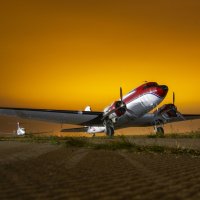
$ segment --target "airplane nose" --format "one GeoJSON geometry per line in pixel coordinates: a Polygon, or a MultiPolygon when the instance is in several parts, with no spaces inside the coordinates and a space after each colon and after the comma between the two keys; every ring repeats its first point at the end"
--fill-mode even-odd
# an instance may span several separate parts
{"type": "Polygon", "coordinates": [[[164,98],[166,95],[168,91],[168,87],[165,85],[160,85],[157,90],[157,94],[161,97],[164,98]]]}
{"type": "Polygon", "coordinates": [[[165,91],[167,92],[168,90],[168,86],[164,85],[159,86],[165,91]]]}

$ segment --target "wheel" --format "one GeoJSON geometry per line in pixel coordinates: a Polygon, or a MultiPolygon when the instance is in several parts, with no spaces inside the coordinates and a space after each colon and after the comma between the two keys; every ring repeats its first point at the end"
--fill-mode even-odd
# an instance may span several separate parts
{"type": "Polygon", "coordinates": [[[114,134],[114,128],[108,125],[106,127],[106,135],[110,137],[112,137],[114,134]]]}
{"type": "Polygon", "coordinates": [[[107,136],[112,137],[114,134],[114,126],[112,121],[110,120],[105,120],[104,123],[105,128],[105,132],[107,136]]]}
{"type": "Polygon", "coordinates": [[[163,127],[157,127],[156,132],[157,135],[160,136],[164,136],[164,131],[163,127]]]}

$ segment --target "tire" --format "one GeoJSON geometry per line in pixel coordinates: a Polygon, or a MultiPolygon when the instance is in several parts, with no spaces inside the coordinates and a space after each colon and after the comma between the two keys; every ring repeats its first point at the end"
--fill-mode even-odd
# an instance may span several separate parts
{"type": "Polygon", "coordinates": [[[156,132],[157,136],[164,136],[164,131],[163,127],[157,127],[157,131],[156,132]]]}
{"type": "Polygon", "coordinates": [[[106,129],[106,135],[110,137],[112,137],[114,134],[114,128],[110,126],[107,126],[106,129]]]}
{"type": "Polygon", "coordinates": [[[112,137],[114,134],[114,126],[112,121],[110,120],[105,120],[103,124],[104,124],[105,128],[105,132],[107,136],[112,137]]]}

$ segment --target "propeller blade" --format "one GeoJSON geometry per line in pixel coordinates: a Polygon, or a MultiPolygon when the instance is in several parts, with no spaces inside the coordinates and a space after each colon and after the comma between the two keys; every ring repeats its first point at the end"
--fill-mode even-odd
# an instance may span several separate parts
{"type": "Polygon", "coordinates": [[[173,91],[173,104],[175,104],[175,93],[173,91]]]}
{"type": "Polygon", "coordinates": [[[122,88],[121,86],[120,89],[120,99],[122,103],[122,101],[123,95],[122,88]]]}

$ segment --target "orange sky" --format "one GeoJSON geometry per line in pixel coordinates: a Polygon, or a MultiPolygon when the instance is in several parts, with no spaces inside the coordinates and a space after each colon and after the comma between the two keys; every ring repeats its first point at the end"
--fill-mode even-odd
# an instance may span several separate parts
{"type": "Polygon", "coordinates": [[[119,87],[122,86],[125,93],[137,86],[146,80],[168,85],[170,89],[165,103],[169,103],[172,98],[172,91],[176,92],[176,102],[180,111],[187,113],[200,113],[200,87],[199,83],[200,65],[200,0],[86,0],[5,0],[0,0],[0,102],[0,106],[67,109],[83,109],[90,104],[94,110],[101,110],[119,96],[119,87]]]}

